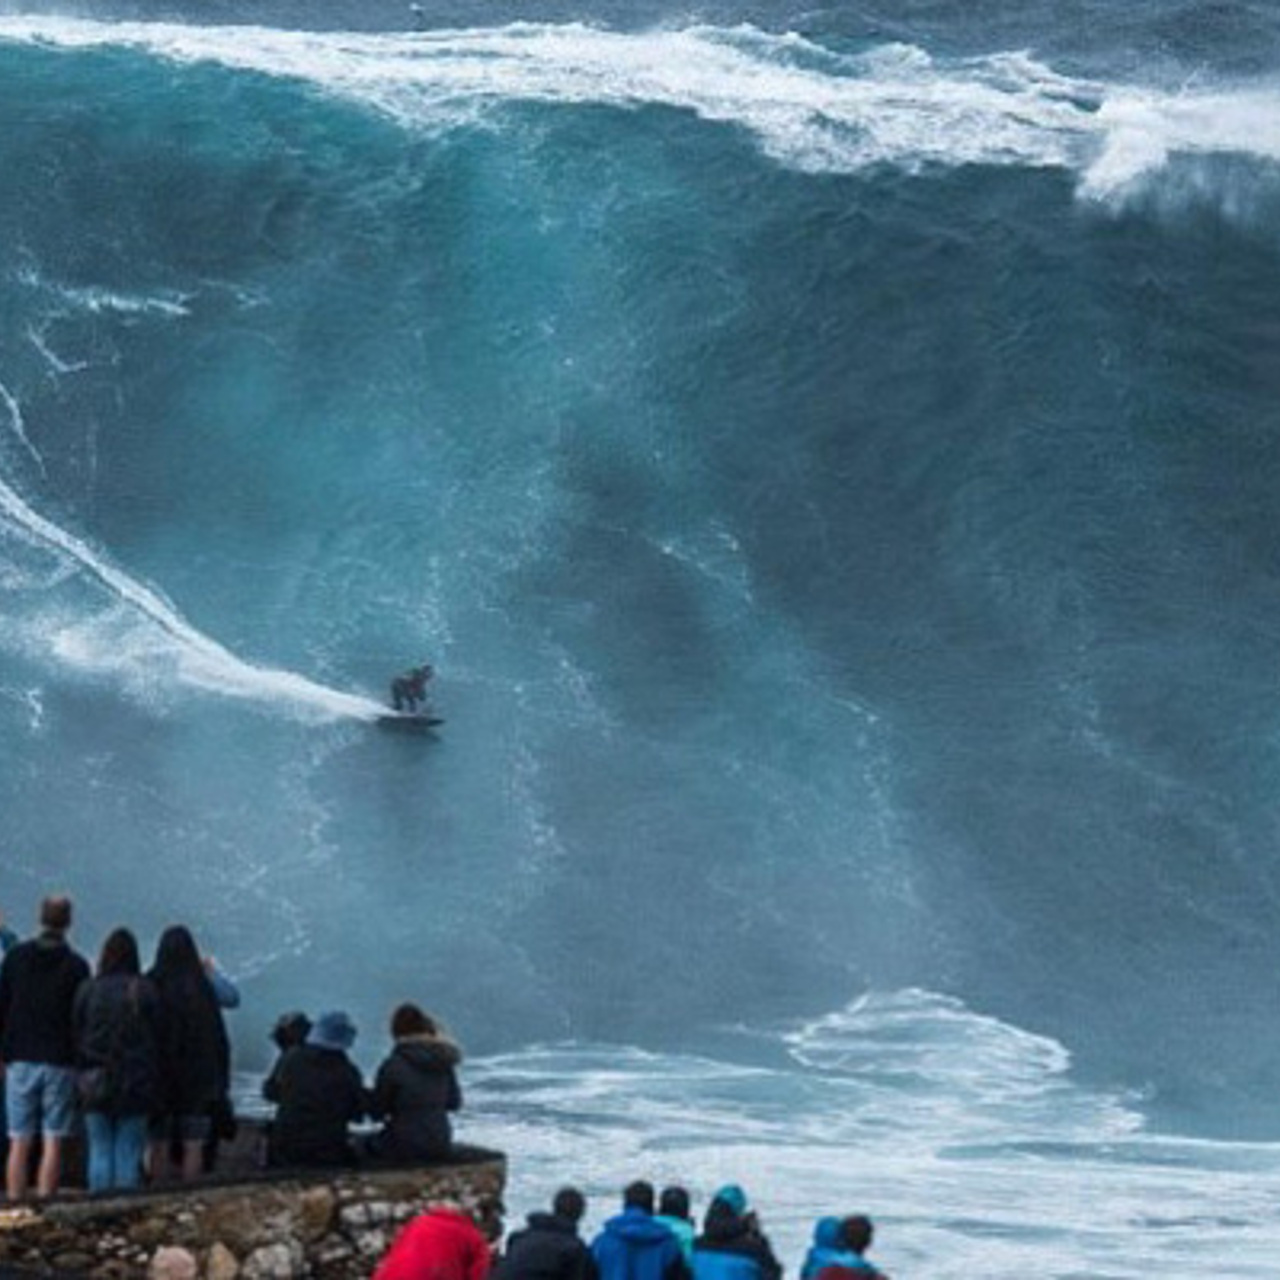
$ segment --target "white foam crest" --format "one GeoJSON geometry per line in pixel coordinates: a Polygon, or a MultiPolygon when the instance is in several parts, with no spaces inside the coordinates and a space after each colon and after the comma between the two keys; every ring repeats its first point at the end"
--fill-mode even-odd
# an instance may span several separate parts
{"type": "MultiPolygon", "coordinates": [[[[35,269],[28,267],[17,273],[17,281],[27,287],[49,291],[62,304],[93,314],[112,312],[128,315],[156,314],[172,318],[184,317],[190,314],[186,297],[180,294],[160,295],[121,293],[102,286],[92,285],[77,286],[48,281],[35,269]]],[[[0,18],[0,39],[4,39],[4,21],[0,18]]],[[[28,332],[35,340],[33,332],[29,327],[28,332]]]]}
{"type": "Polygon", "coordinates": [[[188,685],[226,696],[285,705],[321,718],[352,717],[369,721],[386,710],[371,699],[328,688],[291,672],[258,666],[244,661],[192,626],[163,595],[113,566],[88,545],[37,512],[0,479],[0,511],[26,536],[69,559],[103,585],[119,606],[102,617],[61,628],[51,644],[58,656],[83,668],[127,673],[141,669],[152,676],[161,671],[188,685]],[[148,625],[140,629],[136,624],[139,618],[148,625]]]}
{"type": "Polygon", "coordinates": [[[1272,162],[1280,161],[1280,89],[1256,88],[1230,93],[1202,91],[1172,97],[1134,91],[1114,93],[1101,105],[1097,116],[1105,139],[1101,153],[1089,166],[1082,189],[1086,195],[1104,199],[1119,193],[1161,168],[1171,155],[1202,156],[1241,154],[1272,162]]]}
{"type": "Polygon", "coordinates": [[[584,26],[519,23],[504,27],[369,35],[86,21],[26,16],[0,19],[0,38],[72,49],[123,44],[180,62],[214,61],[229,67],[301,80],[388,114],[408,126],[437,126],[467,119],[495,102],[600,103],[624,108],[659,104],[751,130],[765,151],[782,163],[806,170],[850,171],[875,163],[960,165],[972,163],[1064,167],[1081,172],[1088,194],[1102,196],[1182,151],[1240,153],[1270,160],[1280,154],[1280,99],[1272,88],[1174,94],[1066,77],[1021,52],[945,61],[908,45],[888,45],[859,54],[839,55],[799,36],[699,26],[625,33],[584,26]]]}
{"type": "MultiPolygon", "coordinates": [[[[1003,1279],[1033,1275],[1159,1275],[1191,1258],[1231,1257],[1231,1275],[1261,1277],[1274,1273],[1274,1202],[1280,1187],[1280,1149],[1262,1144],[1213,1145],[1148,1135],[1109,1098],[1070,1081],[1068,1054],[1058,1043],[975,1013],[954,999],[920,990],[877,993],[782,1035],[792,1060],[764,1067],[690,1054],[646,1053],[632,1047],[572,1044],[546,1045],[468,1063],[468,1108],[461,1117],[459,1136],[507,1151],[513,1175],[504,1198],[514,1214],[541,1206],[558,1185],[574,1180],[588,1193],[595,1223],[613,1213],[619,1188],[636,1176],[687,1185],[700,1212],[714,1188],[730,1180],[745,1185],[789,1271],[799,1261],[818,1215],[866,1209],[883,1224],[876,1255],[890,1272],[934,1278],[972,1272],[1003,1279]],[[1043,1105],[991,1111],[974,1121],[975,1090],[967,1081],[986,1077],[976,1095],[995,1099],[1043,1090],[1043,1105]],[[928,1072],[894,1072],[894,1063],[934,1062],[928,1072]],[[945,1069],[946,1056],[963,1060],[945,1069]]],[[[772,1046],[777,1029],[757,1028],[744,1034],[772,1046]]]]}

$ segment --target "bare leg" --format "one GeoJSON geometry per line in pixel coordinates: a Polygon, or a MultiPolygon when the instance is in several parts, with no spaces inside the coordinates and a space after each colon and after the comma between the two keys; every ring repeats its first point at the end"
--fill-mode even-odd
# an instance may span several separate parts
{"type": "Polygon", "coordinates": [[[24,1199],[28,1190],[28,1173],[33,1138],[27,1137],[11,1137],[6,1173],[7,1191],[10,1200],[17,1201],[24,1199]]]}
{"type": "Polygon", "coordinates": [[[63,1138],[46,1134],[43,1138],[43,1143],[37,1178],[37,1195],[43,1198],[53,1195],[59,1186],[63,1138]]]}
{"type": "Polygon", "coordinates": [[[183,1145],[182,1176],[184,1181],[190,1181],[199,1178],[203,1171],[203,1141],[198,1140],[184,1140],[183,1145]]]}

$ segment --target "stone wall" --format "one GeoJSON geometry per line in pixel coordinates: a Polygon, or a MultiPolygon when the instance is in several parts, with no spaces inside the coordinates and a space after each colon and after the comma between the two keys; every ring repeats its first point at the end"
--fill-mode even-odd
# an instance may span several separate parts
{"type": "Polygon", "coordinates": [[[366,1280],[399,1227],[434,1200],[451,1199],[469,1211],[492,1240],[500,1238],[505,1159],[499,1153],[459,1147],[450,1163],[394,1169],[373,1167],[302,1175],[263,1173],[232,1181],[223,1179],[108,1196],[66,1195],[42,1204],[0,1209],[0,1271],[70,1272],[99,1280],[284,1280],[294,1276],[317,1280],[366,1280]]]}

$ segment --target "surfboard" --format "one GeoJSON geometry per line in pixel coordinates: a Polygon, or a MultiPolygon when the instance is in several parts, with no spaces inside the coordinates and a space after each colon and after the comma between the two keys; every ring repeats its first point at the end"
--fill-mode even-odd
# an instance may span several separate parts
{"type": "Polygon", "coordinates": [[[389,711],[376,716],[376,723],[384,726],[409,730],[414,729],[425,730],[432,729],[445,723],[444,719],[428,713],[418,712],[399,712],[389,711]]]}

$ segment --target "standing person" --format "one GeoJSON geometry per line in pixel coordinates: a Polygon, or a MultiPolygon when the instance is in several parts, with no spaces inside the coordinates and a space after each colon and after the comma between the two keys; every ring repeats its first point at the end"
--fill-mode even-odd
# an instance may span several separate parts
{"type": "Polygon", "coordinates": [[[674,1233],[653,1218],[654,1188],[647,1181],[635,1181],[624,1190],[622,1213],[607,1220],[602,1230],[592,1242],[591,1249],[602,1280],[687,1280],[689,1272],[674,1233]]]}
{"type": "Polygon", "coordinates": [[[674,1185],[664,1188],[659,1196],[656,1220],[672,1231],[680,1245],[686,1263],[691,1265],[695,1230],[690,1214],[690,1198],[687,1189],[682,1186],[674,1185]]]}
{"type": "Polygon", "coordinates": [[[54,1194],[60,1182],[63,1143],[75,1125],[75,1046],[71,1013],[77,988],[90,974],[88,963],[65,940],[72,922],[72,903],[67,896],[51,896],[41,902],[39,935],[8,950],[0,967],[0,1056],[6,1068],[6,1113],[10,1146],[7,1163],[7,1189],[10,1200],[22,1200],[28,1192],[30,1159],[37,1131],[43,1138],[37,1180],[37,1194],[43,1197],[54,1194]]]}
{"type": "Polygon", "coordinates": [[[439,1202],[428,1207],[427,1211],[408,1223],[397,1236],[373,1275],[372,1280],[485,1280],[491,1266],[491,1252],[487,1241],[471,1218],[452,1202],[439,1202]]]}
{"type": "Polygon", "coordinates": [[[117,928],[105,940],[99,958],[97,976],[80,986],[72,1012],[82,1080],[81,1098],[88,1140],[88,1182],[90,1192],[139,1186],[149,1117],[160,1101],[161,1003],[153,982],[141,976],[137,942],[129,929],[117,928]]]}
{"type": "Polygon", "coordinates": [[[394,711],[404,711],[411,714],[416,713],[419,703],[425,701],[427,683],[434,676],[433,668],[428,664],[423,664],[395,677],[391,683],[391,700],[394,711]]]}
{"type": "Polygon", "coordinates": [[[591,1252],[578,1235],[578,1225],[586,1210],[586,1199],[576,1188],[566,1187],[558,1191],[553,1199],[551,1213],[535,1212],[528,1214],[526,1227],[509,1235],[504,1255],[496,1270],[495,1280],[598,1280],[598,1270],[591,1252]]]}
{"type": "Polygon", "coordinates": [[[230,1046],[216,990],[188,928],[175,924],[164,931],[159,941],[153,966],[147,975],[159,991],[164,1029],[161,1056],[160,1110],[152,1129],[152,1173],[157,1176],[173,1142],[180,1147],[182,1179],[198,1178],[203,1168],[203,1147],[211,1134],[214,1109],[228,1093],[230,1077],[230,1046]]]}
{"type": "Polygon", "coordinates": [[[746,1194],[740,1186],[731,1183],[717,1191],[706,1212],[703,1232],[694,1242],[693,1269],[695,1280],[780,1280],[782,1269],[760,1227],[755,1214],[748,1209],[746,1194]]]}
{"type": "Polygon", "coordinates": [[[368,1113],[368,1095],[358,1070],[346,1055],[356,1039],[356,1028],[344,1011],[321,1013],[303,1043],[287,1050],[264,1086],[264,1097],[278,1105],[269,1140],[268,1163],[275,1166],[341,1166],[355,1163],[347,1127],[368,1113]]]}
{"type": "Polygon", "coordinates": [[[452,1137],[449,1113],[461,1109],[462,1097],[455,1069],[461,1060],[461,1051],[436,1022],[413,1003],[398,1005],[391,1018],[390,1028],[395,1048],[377,1069],[370,1111],[374,1119],[385,1120],[384,1129],[369,1142],[370,1153],[379,1159],[407,1162],[440,1159],[450,1154],[452,1137]]]}

